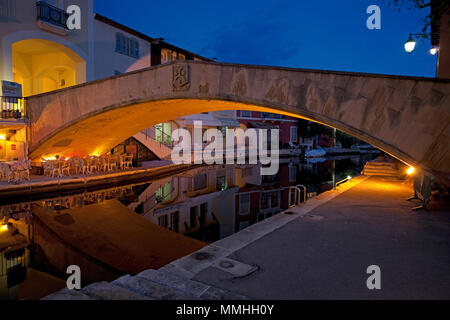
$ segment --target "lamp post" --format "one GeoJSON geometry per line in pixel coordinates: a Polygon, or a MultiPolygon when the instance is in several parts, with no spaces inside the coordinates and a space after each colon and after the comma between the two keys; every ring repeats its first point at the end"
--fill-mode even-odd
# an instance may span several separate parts
{"type": "MultiPolygon", "coordinates": [[[[426,38],[428,36],[424,36],[424,34],[416,33],[418,34],[409,34],[409,38],[408,39],[405,43],[404,46],[405,50],[408,54],[412,52],[415,48],[417,43],[416,39],[420,37],[422,37],[426,38]]],[[[431,53],[429,54],[436,55],[439,51],[439,47],[437,46],[432,46],[432,47],[429,52],[431,53]]],[[[431,37],[440,35],[435,33],[430,33],[430,35],[431,37]]]]}

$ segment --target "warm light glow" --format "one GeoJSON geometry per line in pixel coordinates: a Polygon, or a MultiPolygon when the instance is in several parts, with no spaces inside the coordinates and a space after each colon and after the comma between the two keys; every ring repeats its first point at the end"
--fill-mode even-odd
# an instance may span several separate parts
{"type": "Polygon", "coordinates": [[[430,54],[432,55],[436,55],[438,51],[438,47],[432,47],[430,50],[430,54]]]}
{"type": "Polygon", "coordinates": [[[407,53],[411,53],[414,50],[416,45],[416,41],[410,37],[406,43],[405,42],[404,48],[405,46],[405,50],[407,53]]]}
{"type": "Polygon", "coordinates": [[[6,135],[2,134],[0,134],[0,140],[6,140],[6,135]]]}
{"type": "Polygon", "coordinates": [[[0,225],[0,232],[4,232],[8,230],[8,225],[0,225]]]}
{"type": "Polygon", "coordinates": [[[410,167],[409,169],[408,167],[407,173],[408,175],[412,175],[413,174],[415,170],[414,167],[410,167]]]}
{"type": "Polygon", "coordinates": [[[347,179],[350,180],[353,178],[350,176],[348,176],[347,179]]]}

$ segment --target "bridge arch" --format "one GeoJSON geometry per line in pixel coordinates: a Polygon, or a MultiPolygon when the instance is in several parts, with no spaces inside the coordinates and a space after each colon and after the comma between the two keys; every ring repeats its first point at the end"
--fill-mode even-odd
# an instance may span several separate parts
{"type": "Polygon", "coordinates": [[[373,145],[409,164],[426,170],[444,179],[450,179],[450,81],[446,80],[310,70],[196,62],[178,62],[146,69],[81,85],[51,93],[29,97],[28,106],[32,137],[30,157],[35,159],[56,154],[65,155],[77,154],[84,155],[105,152],[132,135],[152,125],[195,113],[226,110],[248,110],[279,113],[309,120],[339,129],[373,145]]]}

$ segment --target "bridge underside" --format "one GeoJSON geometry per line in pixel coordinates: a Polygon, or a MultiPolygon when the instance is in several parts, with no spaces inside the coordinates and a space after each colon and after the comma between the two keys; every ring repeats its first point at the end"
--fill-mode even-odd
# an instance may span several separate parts
{"type": "Polygon", "coordinates": [[[313,121],[338,129],[377,147],[410,165],[415,165],[415,161],[409,156],[396,148],[374,138],[356,129],[331,119],[325,119],[287,112],[272,108],[220,100],[179,99],[143,103],[115,109],[92,116],[68,125],[43,143],[29,155],[31,159],[52,158],[56,155],[67,157],[75,155],[81,156],[105,154],[129,137],[153,125],[197,113],[214,111],[235,110],[245,110],[277,113],[313,121]]]}
{"type": "Polygon", "coordinates": [[[121,108],[118,108],[79,120],[74,123],[70,123],[37,147],[30,155],[31,159],[51,158],[57,155],[69,157],[73,155],[83,156],[107,153],[114,147],[126,139],[143,130],[159,123],[170,121],[181,117],[204,112],[232,110],[248,110],[277,113],[312,120],[302,116],[266,107],[262,107],[227,101],[190,99],[175,99],[137,104],[121,108]]]}

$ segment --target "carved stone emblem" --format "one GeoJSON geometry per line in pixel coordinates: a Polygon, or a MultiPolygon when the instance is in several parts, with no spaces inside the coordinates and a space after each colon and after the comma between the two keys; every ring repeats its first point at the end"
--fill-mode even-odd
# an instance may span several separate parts
{"type": "Polygon", "coordinates": [[[173,68],[173,91],[188,91],[190,87],[190,72],[189,65],[174,65],[173,68]]]}

